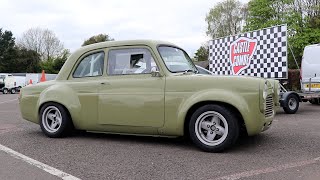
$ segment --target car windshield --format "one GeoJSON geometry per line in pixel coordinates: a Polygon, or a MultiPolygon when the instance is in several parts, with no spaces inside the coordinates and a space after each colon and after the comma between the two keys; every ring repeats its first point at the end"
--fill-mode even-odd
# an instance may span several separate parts
{"type": "Polygon", "coordinates": [[[166,66],[169,70],[169,71],[174,73],[181,72],[197,72],[197,70],[190,58],[184,51],[180,49],[175,47],[165,46],[160,46],[158,49],[161,56],[166,66]]]}
{"type": "Polygon", "coordinates": [[[0,75],[0,79],[5,79],[6,76],[4,75],[0,75]]]}

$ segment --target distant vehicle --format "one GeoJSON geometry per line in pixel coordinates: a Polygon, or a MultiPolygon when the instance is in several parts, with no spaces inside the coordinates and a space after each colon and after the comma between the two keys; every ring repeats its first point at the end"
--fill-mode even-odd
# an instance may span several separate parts
{"type": "Polygon", "coordinates": [[[15,85],[18,91],[20,91],[21,88],[25,86],[26,86],[26,77],[24,76],[14,76],[16,84],[17,85],[15,85]]]}
{"type": "Polygon", "coordinates": [[[2,94],[6,94],[10,93],[15,94],[18,90],[16,84],[16,82],[15,77],[11,74],[0,74],[0,90],[4,93],[2,94]]]}
{"type": "MultiPolygon", "coordinates": [[[[313,45],[309,45],[305,47],[302,60],[301,67],[301,88],[303,92],[320,92],[320,44],[315,44],[313,45]]],[[[318,104],[319,102],[319,98],[315,98],[310,100],[310,102],[314,104],[318,104]]]]}
{"type": "Polygon", "coordinates": [[[214,73],[200,66],[196,65],[195,65],[197,69],[199,74],[205,74],[212,75],[216,75],[214,73]]]}

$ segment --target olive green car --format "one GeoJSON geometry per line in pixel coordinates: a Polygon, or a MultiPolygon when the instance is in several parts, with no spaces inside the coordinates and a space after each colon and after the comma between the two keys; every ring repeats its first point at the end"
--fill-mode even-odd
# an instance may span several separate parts
{"type": "Polygon", "coordinates": [[[159,41],[135,40],[137,41],[116,41],[99,43],[82,47],[71,55],[62,68],[55,80],[41,83],[22,88],[20,96],[20,107],[23,118],[34,123],[40,124],[42,130],[48,137],[61,137],[66,135],[74,129],[96,132],[102,132],[126,134],[135,134],[155,136],[169,136],[174,137],[187,135],[200,148],[206,151],[215,152],[221,151],[233,145],[238,138],[242,129],[250,136],[255,135],[269,128],[275,115],[274,108],[278,101],[278,95],[269,81],[261,78],[230,76],[215,76],[198,74],[196,68],[187,54],[182,49],[171,43],[159,41]]]}

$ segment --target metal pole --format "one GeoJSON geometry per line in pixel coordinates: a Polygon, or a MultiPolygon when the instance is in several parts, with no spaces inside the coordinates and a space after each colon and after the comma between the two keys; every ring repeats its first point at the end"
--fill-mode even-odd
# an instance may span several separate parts
{"type": "Polygon", "coordinates": [[[300,68],[294,55],[290,44],[288,42],[288,45],[290,49],[292,55],[295,61],[296,65],[300,71],[300,68]]]}

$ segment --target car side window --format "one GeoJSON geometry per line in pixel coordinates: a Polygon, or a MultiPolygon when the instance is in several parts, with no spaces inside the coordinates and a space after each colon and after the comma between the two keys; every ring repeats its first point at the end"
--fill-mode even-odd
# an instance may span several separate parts
{"type": "Polygon", "coordinates": [[[108,75],[117,75],[138,74],[147,74],[151,73],[151,69],[155,67],[157,70],[157,66],[149,50],[144,48],[130,48],[126,49],[120,49],[110,50],[108,54],[108,75]]]}
{"type": "Polygon", "coordinates": [[[78,78],[87,77],[91,77],[100,76],[103,74],[104,60],[104,52],[101,52],[97,53],[91,54],[83,58],[79,64],[74,72],[73,77],[78,78]]]}

